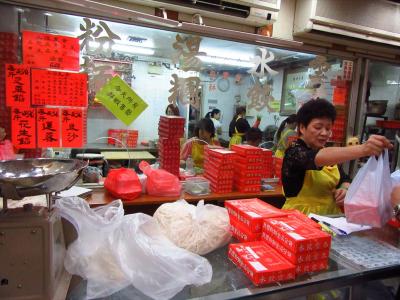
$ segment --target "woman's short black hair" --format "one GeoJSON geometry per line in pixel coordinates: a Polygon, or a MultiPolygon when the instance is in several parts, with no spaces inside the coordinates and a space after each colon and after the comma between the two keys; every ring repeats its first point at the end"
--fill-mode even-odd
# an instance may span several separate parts
{"type": "Polygon", "coordinates": [[[211,134],[211,138],[213,138],[215,135],[215,128],[212,120],[207,118],[203,118],[197,123],[195,128],[194,133],[196,137],[199,137],[199,133],[200,129],[208,132],[211,134]]]}
{"type": "Polygon", "coordinates": [[[255,128],[253,127],[249,129],[246,134],[246,140],[247,142],[251,141],[258,142],[260,143],[262,139],[262,132],[259,128],[255,128]]]}
{"type": "Polygon", "coordinates": [[[319,98],[315,100],[310,100],[301,107],[297,113],[297,121],[298,125],[304,125],[306,128],[312,120],[316,118],[328,118],[334,122],[336,118],[336,110],[332,103],[324,99],[319,98]]]}
{"type": "Polygon", "coordinates": [[[221,111],[218,109],[214,108],[214,109],[206,114],[205,118],[214,118],[215,115],[220,113],[221,111]]]}

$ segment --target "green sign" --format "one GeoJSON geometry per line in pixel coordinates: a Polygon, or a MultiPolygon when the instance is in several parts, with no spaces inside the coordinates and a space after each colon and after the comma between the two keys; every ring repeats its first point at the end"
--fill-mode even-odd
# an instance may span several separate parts
{"type": "Polygon", "coordinates": [[[128,126],[147,108],[148,104],[133,91],[127,83],[122,80],[119,76],[115,76],[104,85],[100,91],[96,94],[96,98],[117,118],[128,126]]]}

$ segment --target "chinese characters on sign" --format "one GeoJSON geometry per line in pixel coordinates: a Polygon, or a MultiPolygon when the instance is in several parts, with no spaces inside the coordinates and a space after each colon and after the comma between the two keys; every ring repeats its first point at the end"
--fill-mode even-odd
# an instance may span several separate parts
{"type": "Polygon", "coordinates": [[[271,68],[268,64],[270,62],[274,61],[274,53],[264,48],[257,48],[261,51],[261,56],[256,56],[253,58],[253,62],[255,63],[254,67],[250,70],[247,72],[255,76],[260,78],[264,77],[265,71],[272,76],[274,76],[279,73],[271,68]],[[267,56],[268,53],[268,58],[267,56]]]}
{"type": "Polygon", "coordinates": [[[115,76],[96,94],[96,98],[98,98],[104,106],[120,120],[128,126],[148,107],[147,103],[134,92],[119,76],[115,76]]]}
{"type": "Polygon", "coordinates": [[[84,121],[83,119],[84,113],[83,109],[61,109],[62,137],[62,147],[82,147],[83,143],[83,133],[84,121]]]}
{"type": "Polygon", "coordinates": [[[53,71],[36,69],[32,69],[32,105],[74,106],[83,107],[87,107],[87,74],[83,73],[77,73],[53,71]]]}
{"type": "Polygon", "coordinates": [[[38,147],[42,148],[53,147],[60,147],[60,113],[58,108],[38,108],[37,111],[37,137],[38,147]]]}
{"type": "Polygon", "coordinates": [[[325,74],[331,67],[327,60],[325,56],[317,56],[314,60],[310,61],[309,66],[311,68],[314,70],[314,74],[310,74],[309,77],[313,85],[318,84],[322,84],[323,80],[326,76],[325,74]]]}
{"type": "Polygon", "coordinates": [[[71,37],[28,31],[23,31],[22,42],[23,40],[23,63],[32,67],[60,69],[78,71],[79,69],[79,39],[71,37]]]}
{"type": "MultiPolygon", "coordinates": [[[[196,36],[192,37],[182,38],[178,33],[176,36],[176,40],[173,44],[173,47],[176,51],[172,59],[174,63],[180,63],[180,69],[183,71],[194,71],[199,72],[201,68],[201,61],[197,56],[206,54],[199,51],[201,38],[196,36]]],[[[172,88],[168,91],[171,93],[167,100],[175,105],[178,99],[183,104],[194,103],[198,107],[200,99],[199,100],[198,91],[200,83],[200,77],[179,78],[177,74],[172,74],[172,80],[170,81],[172,88]]]]}
{"type": "Polygon", "coordinates": [[[272,89],[270,85],[266,83],[262,86],[257,80],[256,82],[249,90],[247,94],[247,96],[252,101],[248,104],[248,108],[253,108],[258,111],[258,112],[267,107],[269,112],[275,111],[275,107],[274,109],[269,103],[274,101],[274,99],[272,95],[271,96],[272,89]]]}
{"type": "Polygon", "coordinates": [[[10,107],[26,107],[30,106],[30,70],[29,66],[24,65],[12,64],[6,64],[6,105],[10,107]]]}
{"type": "Polygon", "coordinates": [[[86,49],[86,51],[92,50],[91,47],[90,42],[98,43],[97,44],[94,49],[96,53],[104,52],[106,55],[110,55],[112,50],[112,45],[115,43],[114,40],[122,40],[117,34],[113,33],[106,23],[102,21],[99,21],[99,25],[97,25],[88,18],[83,18],[84,24],[80,24],[80,30],[84,32],[84,33],[77,37],[81,41],[80,50],[86,49]],[[102,36],[103,30],[104,34],[102,36]],[[104,45],[107,44],[107,46],[104,45]]]}
{"type": "Polygon", "coordinates": [[[24,109],[20,108],[13,108],[11,116],[12,120],[12,142],[15,147],[21,149],[21,148],[25,149],[29,149],[36,148],[36,136],[35,109],[33,108],[24,109]]]}

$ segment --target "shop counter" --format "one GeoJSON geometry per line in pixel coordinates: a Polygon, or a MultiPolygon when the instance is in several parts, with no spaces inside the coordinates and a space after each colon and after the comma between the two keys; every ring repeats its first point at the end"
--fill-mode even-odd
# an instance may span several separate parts
{"type": "Polygon", "coordinates": [[[155,159],[155,155],[154,157],[150,152],[146,151],[138,151],[128,152],[130,153],[123,151],[101,151],[101,155],[107,160],[151,160],[155,159]]]}
{"type": "MultiPolygon", "coordinates": [[[[357,233],[344,237],[334,237],[330,254],[328,270],[315,273],[311,273],[298,277],[293,281],[271,284],[264,287],[256,287],[250,281],[227,257],[227,246],[219,249],[205,256],[213,266],[213,275],[211,283],[198,287],[188,285],[172,299],[213,299],[217,300],[246,298],[251,299],[285,299],[296,298],[317,293],[325,294],[334,289],[336,294],[340,294],[340,299],[367,299],[366,294],[373,299],[384,299],[381,292],[380,297],[374,297],[373,293],[379,291],[375,282],[373,289],[367,281],[396,277],[400,276],[400,262],[372,268],[363,267],[347,259],[334,249],[346,242],[360,252],[365,251],[365,246],[357,242],[363,238],[364,243],[383,242],[390,247],[394,246],[398,249],[399,235],[396,229],[388,227],[384,229],[375,229],[357,233]]],[[[106,298],[108,299],[150,299],[131,286],[106,298]]],[[[69,296],[74,299],[84,299],[86,285],[85,281],[82,281],[70,289],[69,296]]]]}
{"type": "MultiPolygon", "coordinates": [[[[208,201],[223,201],[231,199],[259,198],[263,199],[267,198],[273,200],[271,199],[276,199],[281,200],[283,205],[284,198],[281,186],[277,186],[275,190],[267,191],[263,191],[252,193],[247,193],[235,192],[219,194],[215,193],[207,194],[209,195],[197,196],[191,195],[187,193],[184,193],[180,196],[169,197],[169,196],[164,197],[154,196],[143,194],[139,197],[131,201],[123,201],[125,207],[130,206],[159,205],[168,202],[172,202],[180,199],[184,199],[189,202],[196,202],[203,199],[207,202],[208,201]]],[[[97,206],[106,204],[118,198],[112,196],[108,192],[103,189],[96,189],[85,199],[89,202],[90,206],[97,206]]]]}

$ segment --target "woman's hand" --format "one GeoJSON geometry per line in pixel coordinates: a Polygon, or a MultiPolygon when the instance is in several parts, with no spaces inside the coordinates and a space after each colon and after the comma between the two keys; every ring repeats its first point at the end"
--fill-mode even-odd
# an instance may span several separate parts
{"type": "Polygon", "coordinates": [[[335,201],[338,206],[342,206],[344,205],[344,201],[347,191],[348,188],[350,184],[346,182],[347,183],[343,183],[339,188],[334,191],[334,197],[335,201]]]}
{"type": "Polygon", "coordinates": [[[379,156],[384,149],[386,148],[390,149],[394,147],[393,146],[387,138],[383,136],[379,135],[371,135],[367,141],[363,144],[361,146],[363,150],[364,154],[364,156],[379,156]]]}

